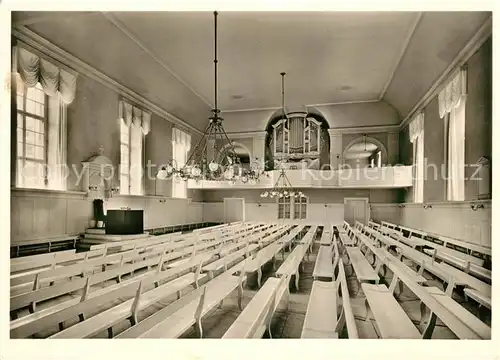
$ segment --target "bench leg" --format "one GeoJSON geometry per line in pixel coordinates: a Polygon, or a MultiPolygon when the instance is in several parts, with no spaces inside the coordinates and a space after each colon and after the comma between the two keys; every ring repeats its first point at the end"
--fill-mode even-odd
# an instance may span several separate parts
{"type": "Polygon", "coordinates": [[[202,326],[201,317],[200,318],[197,322],[196,326],[197,328],[197,332],[200,339],[204,338],[203,337],[203,330],[202,326]]]}
{"type": "Polygon", "coordinates": [[[299,282],[300,278],[299,271],[297,271],[295,275],[295,286],[297,291],[299,291],[299,282]]]}
{"type": "Polygon", "coordinates": [[[110,327],[107,329],[108,333],[108,338],[111,338],[109,339],[113,338],[113,331],[112,327],[110,327]]]}
{"type": "Polygon", "coordinates": [[[243,296],[243,284],[239,284],[238,289],[238,306],[241,311],[243,310],[242,302],[243,296]]]}
{"type": "Polygon", "coordinates": [[[367,299],[366,297],[364,302],[365,308],[365,316],[364,321],[367,321],[368,320],[369,312],[369,308],[370,310],[369,304],[367,299]]]}
{"type": "Polygon", "coordinates": [[[427,310],[425,303],[421,301],[420,304],[420,318],[419,325],[422,325],[424,323],[424,319],[426,314],[426,308],[427,310]]]}
{"type": "Polygon", "coordinates": [[[61,322],[57,325],[59,325],[59,331],[63,331],[64,329],[64,322],[61,322]]]}
{"type": "Polygon", "coordinates": [[[258,288],[262,287],[261,286],[262,272],[262,271],[260,267],[259,268],[257,271],[258,277],[257,275],[257,280],[258,288]]]}
{"type": "Polygon", "coordinates": [[[16,320],[18,317],[17,311],[15,310],[11,311],[10,314],[11,320],[16,320]]]}
{"type": "Polygon", "coordinates": [[[83,313],[82,313],[80,314],[79,315],[79,321],[82,322],[85,320],[85,317],[83,313]]]}
{"type": "Polygon", "coordinates": [[[433,313],[431,312],[428,323],[422,335],[422,338],[425,339],[431,339],[433,331],[434,330],[437,318],[437,316],[433,313]]]}

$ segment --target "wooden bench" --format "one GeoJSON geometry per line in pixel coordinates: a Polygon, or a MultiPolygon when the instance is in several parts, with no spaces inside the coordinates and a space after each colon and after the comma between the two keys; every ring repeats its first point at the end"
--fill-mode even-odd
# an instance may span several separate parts
{"type": "Polygon", "coordinates": [[[288,277],[295,276],[295,286],[298,291],[299,289],[300,267],[305,256],[308,251],[309,247],[309,243],[314,235],[315,229],[314,232],[310,229],[304,237],[305,238],[309,236],[310,240],[305,240],[304,243],[299,243],[289,255],[275,273],[275,276],[280,277],[288,277]]]}
{"type": "MultiPolygon", "coordinates": [[[[479,319],[454,300],[447,294],[436,287],[429,287],[425,289],[441,304],[457,316],[465,325],[476,333],[480,338],[485,339],[491,339],[491,328],[486,325],[479,319]]],[[[426,310],[425,304],[421,302],[421,323],[424,321],[426,310]]]]}
{"type": "Polygon", "coordinates": [[[366,318],[368,318],[369,308],[373,314],[382,338],[387,339],[415,339],[422,338],[422,336],[417,328],[394,297],[393,292],[384,285],[380,284],[368,284],[364,283],[360,285],[366,297],[365,301],[366,311],[366,318]]]}
{"type": "Polygon", "coordinates": [[[337,325],[337,282],[326,282],[315,280],[310,294],[307,308],[301,335],[301,338],[338,338],[337,325]]]}
{"type": "Polygon", "coordinates": [[[330,246],[321,246],[318,253],[315,264],[313,272],[313,279],[316,280],[322,278],[333,280],[334,278],[334,270],[338,261],[339,255],[337,246],[336,242],[330,246]]]}
{"type": "Polygon", "coordinates": [[[136,296],[132,299],[127,300],[120,304],[93,316],[83,321],[55,334],[50,337],[51,339],[66,338],[73,339],[88,338],[108,328],[108,337],[113,338],[112,327],[118,323],[126,319],[130,320],[132,326],[136,324],[139,311],[145,309],[163,299],[184,289],[195,282],[195,276],[189,274],[159,286],[149,291],[143,292],[144,280],[141,280],[136,288],[136,296]]]}
{"type": "Polygon", "coordinates": [[[203,337],[202,319],[206,314],[217,306],[230,294],[238,288],[238,304],[242,310],[241,302],[243,291],[243,282],[247,279],[242,270],[238,276],[231,274],[244,268],[244,264],[240,263],[223,274],[201,286],[200,288],[190,293],[183,298],[159,311],[120,334],[115,338],[178,338],[188,330],[191,326],[196,325],[200,339],[203,337]]]}
{"type": "MultiPolygon", "coordinates": [[[[78,290],[83,289],[89,277],[85,278],[80,278],[46,287],[39,288],[36,280],[34,290],[16,295],[11,294],[10,301],[10,309],[14,318],[16,318],[15,311],[24,307],[29,306],[31,314],[36,311],[36,303],[57,297],[78,290]]],[[[121,276],[142,268],[149,268],[154,265],[161,267],[165,261],[163,255],[145,260],[122,265],[112,269],[94,274],[90,278],[90,285],[94,285],[115,278],[117,282],[121,282],[121,276]]],[[[192,264],[188,264],[184,269],[195,266],[192,264]]]]}
{"type": "Polygon", "coordinates": [[[328,246],[332,244],[332,241],[334,236],[333,232],[328,232],[323,229],[323,232],[321,238],[318,242],[320,245],[324,245],[328,246]]]}
{"type": "Polygon", "coordinates": [[[492,275],[491,271],[478,264],[474,262],[474,257],[466,255],[454,250],[442,248],[438,248],[436,249],[424,249],[424,252],[429,255],[434,259],[436,258],[454,266],[467,273],[469,273],[484,279],[491,281],[492,275]],[[457,253],[461,255],[459,257],[457,253]]]}
{"type": "Polygon", "coordinates": [[[267,279],[264,284],[254,296],[223,336],[222,339],[237,338],[241,339],[248,338],[262,338],[266,328],[271,339],[272,338],[271,325],[271,321],[274,313],[280,302],[285,294],[288,303],[289,295],[288,278],[281,279],[272,277],[267,279]]]}
{"type": "Polygon", "coordinates": [[[466,299],[470,298],[476,301],[479,305],[479,306],[483,306],[491,310],[491,296],[488,296],[481,292],[477,290],[470,288],[466,288],[465,287],[464,292],[466,299]]]}
{"type": "Polygon", "coordinates": [[[363,282],[369,282],[374,281],[377,285],[380,279],[378,275],[372,267],[361,251],[359,247],[350,247],[346,249],[350,264],[356,276],[359,285],[358,292],[363,282]]]}
{"type": "Polygon", "coordinates": [[[342,243],[344,247],[350,247],[354,246],[355,242],[346,234],[348,233],[340,233],[339,236],[342,243]]]}
{"type": "Polygon", "coordinates": [[[272,235],[276,238],[274,242],[258,251],[246,264],[244,270],[245,273],[249,274],[257,272],[257,284],[259,288],[261,287],[262,271],[263,266],[270,261],[273,261],[273,269],[275,266],[276,255],[286,247],[302,230],[304,226],[300,225],[292,230],[286,235],[287,229],[282,229],[279,233],[272,235]]]}
{"type": "Polygon", "coordinates": [[[355,321],[350,301],[350,296],[348,288],[347,283],[343,261],[342,259],[339,259],[338,266],[338,275],[336,280],[337,286],[340,286],[340,292],[342,299],[342,304],[341,313],[339,317],[338,322],[336,326],[336,330],[338,333],[345,327],[347,330],[347,334],[349,339],[355,339],[359,338],[358,332],[355,321]]]}
{"type": "MultiPolygon", "coordinates": [[[[479,339],[482,337],[478,334],[459,318],[458,316],[432,296],[427,290],[427,288],[420,285],[415,282],[403,271],[395,264],[389,261],[387,265],[393,273],[393,276],[396,277],[406,285],[410,290],[416,296],[424,303],[426,307],[430,309],[431,315],[425,330],[424,331],[422,337],[427,339],[431,337],[435,325],[437,317],[460,339],[479,339]]],[[[451,295],[454,284],[450,283],[445,292],[449,297],[451,295]]],[[[395,286],[395,284],[391,283],[391,286],[395,286]]]]}
{"type": "MultiPolygon", "coordinates": [[[[90,291],[91,277],[87,278],[84,290],[81,297],[69,300],[63,302],[13,321],[10,323],[10,334],[11,338],[23,338],[39,332],[52,325],[58,324],[61,332],[64,328],[64,321],[78,316],[82,322],[85,318],[85,314],[119,298],[133,297],[136,293],[139,282],[143,282],[143,287],[148,287],[152,285],[158,287],[161,282],[177,281],[171,284],[174,288],[187,282],[192,283],[197,287],[199,282],[203,281],[206,275],[200,275],[201,266],[198,266],[196,272],[190,272],[192,269],[186,269],[188,273],[171,270],[162,271],[161,266],[159,266],[156,271],[150,271],[138,276],[135,276],[121,283],[90,291]]],[[[180,297],[182,292],[182,288],[177,291],[178,297],[180,297]]]]}

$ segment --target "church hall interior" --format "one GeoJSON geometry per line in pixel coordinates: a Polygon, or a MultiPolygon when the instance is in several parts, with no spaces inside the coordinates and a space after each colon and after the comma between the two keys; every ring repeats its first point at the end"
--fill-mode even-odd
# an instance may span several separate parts
{"type": "Polygon", "coordinates": [[[10,339],[154,338],[231,339],[492,339],[492,12],[483,11],[290,12],[172,11],[12,11],[11,18],[10,294],[9,327],[10,339]]]}

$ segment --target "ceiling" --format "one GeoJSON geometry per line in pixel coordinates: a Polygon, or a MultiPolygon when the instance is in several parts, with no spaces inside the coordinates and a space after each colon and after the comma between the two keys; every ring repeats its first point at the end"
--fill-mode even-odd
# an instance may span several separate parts
{"type": "MultiPolygon", "coordinates": [[[[218,17],[219,89],[219,107],[224,111],[273,108],[281,105],[281,70],[286,72],[286,103],[291,106],[364,102],[384,100],[393,106],[403,118],[432,85],[490,16],[488,12],[223,12],[218,17]]],[[[59,13],[15,12],[13,16],[13,25],[24,26],[180,118],[200,129],[206,124],[208,112],[212,105],[214,90],[213,57],[213,16],[211,12],[167,12],[59,13]]]]}

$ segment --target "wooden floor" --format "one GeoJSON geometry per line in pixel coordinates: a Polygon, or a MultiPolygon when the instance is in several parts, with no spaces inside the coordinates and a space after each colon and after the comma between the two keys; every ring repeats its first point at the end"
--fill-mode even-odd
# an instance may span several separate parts
{"type": "MultiPolygon", "coordinates": [[[[273,338],[300,338],[301,333],[313,280],[312,277],[316,256],[321,245],[315,244],[309,258],[305,257],[303,272],[300,278],[298,293],[291,285],[291,297],[287,311],[281,303],[273,318],[272,331],[273,338]]],[[[237,303],[237,291],[225,299],[222,307],[215,310],[203,319],[204,338],[221,338],[240,313],[237,303]]],[[[351,302],[360,338],[375,339],[379,337],[377,327],[373,318],[364,319],[365,312],[363,291],[359,291],[356,297],[352,297],[357,291],[357,282],[349,267],[347,271],[348,288],[351,295],[351,302]]],[[[405,287],[403,294],[399,300],[403,308],[418,328],[422,331],[424,326],[419,325],[420,305],[418,299],[405,287]]],[[[139,321],[177,300],[175,294],[169,298],[146,309],[139,314],[139,321]]],[[[455,339],[455,335],[438,320],[432,339],[455,339]]],[[[245,286],[243,303],[244,307],[256,293],[257,289],[255,276],[251,276],[245,286]]],[[[455,290],[453,298],[477,316],[478,308],[472,303],[466,303],[464,297],[455,290]]],[[[76,292],[72,294],[39,304],[39,310],[74,297],[79,297],[80,293],[76,292]]],[[[57,332],[59,327],[53,326],[34,336],[34,338],[45,338],[57,332]]],[[[128,320],[113,327],[115,336],[130,327],[128,320]]],[[[272,273],[272,267],[269,263],[263,270],[263,283],[272,273]]],[[[428,286],[437,286],[441,287],[441,283],[433,278],[430,274],[424,273],[425,278],[431,279],[428,286]]],[[[96,310],[96,314],[124,301],[116,298],[116,301],[96,310]]],[[[193,338],[197,336],[194,329],[184,334],[183,338],[193,338]]],[[[66,327],[78,323],[78,317],[64,323],[66,327]]],[[[96,338],[107,338],[107,331],[102,331],[96,338]]],[[[389,271],[384,281],[387,285],[391,280],[391,275],[389,271]]],[[[103,288],[115,282],[111,281],[98,286],[103,288]]],[[[277,268],[283,261],[278,255],[277,268]]],[[[486,323],[491,327],[491,320],[486,318],[486,323]]],[[[347,335],[340,334],[341,339],[347,335]]],[[[290,253],[286,252],[285,258],[290,253]]]]}

